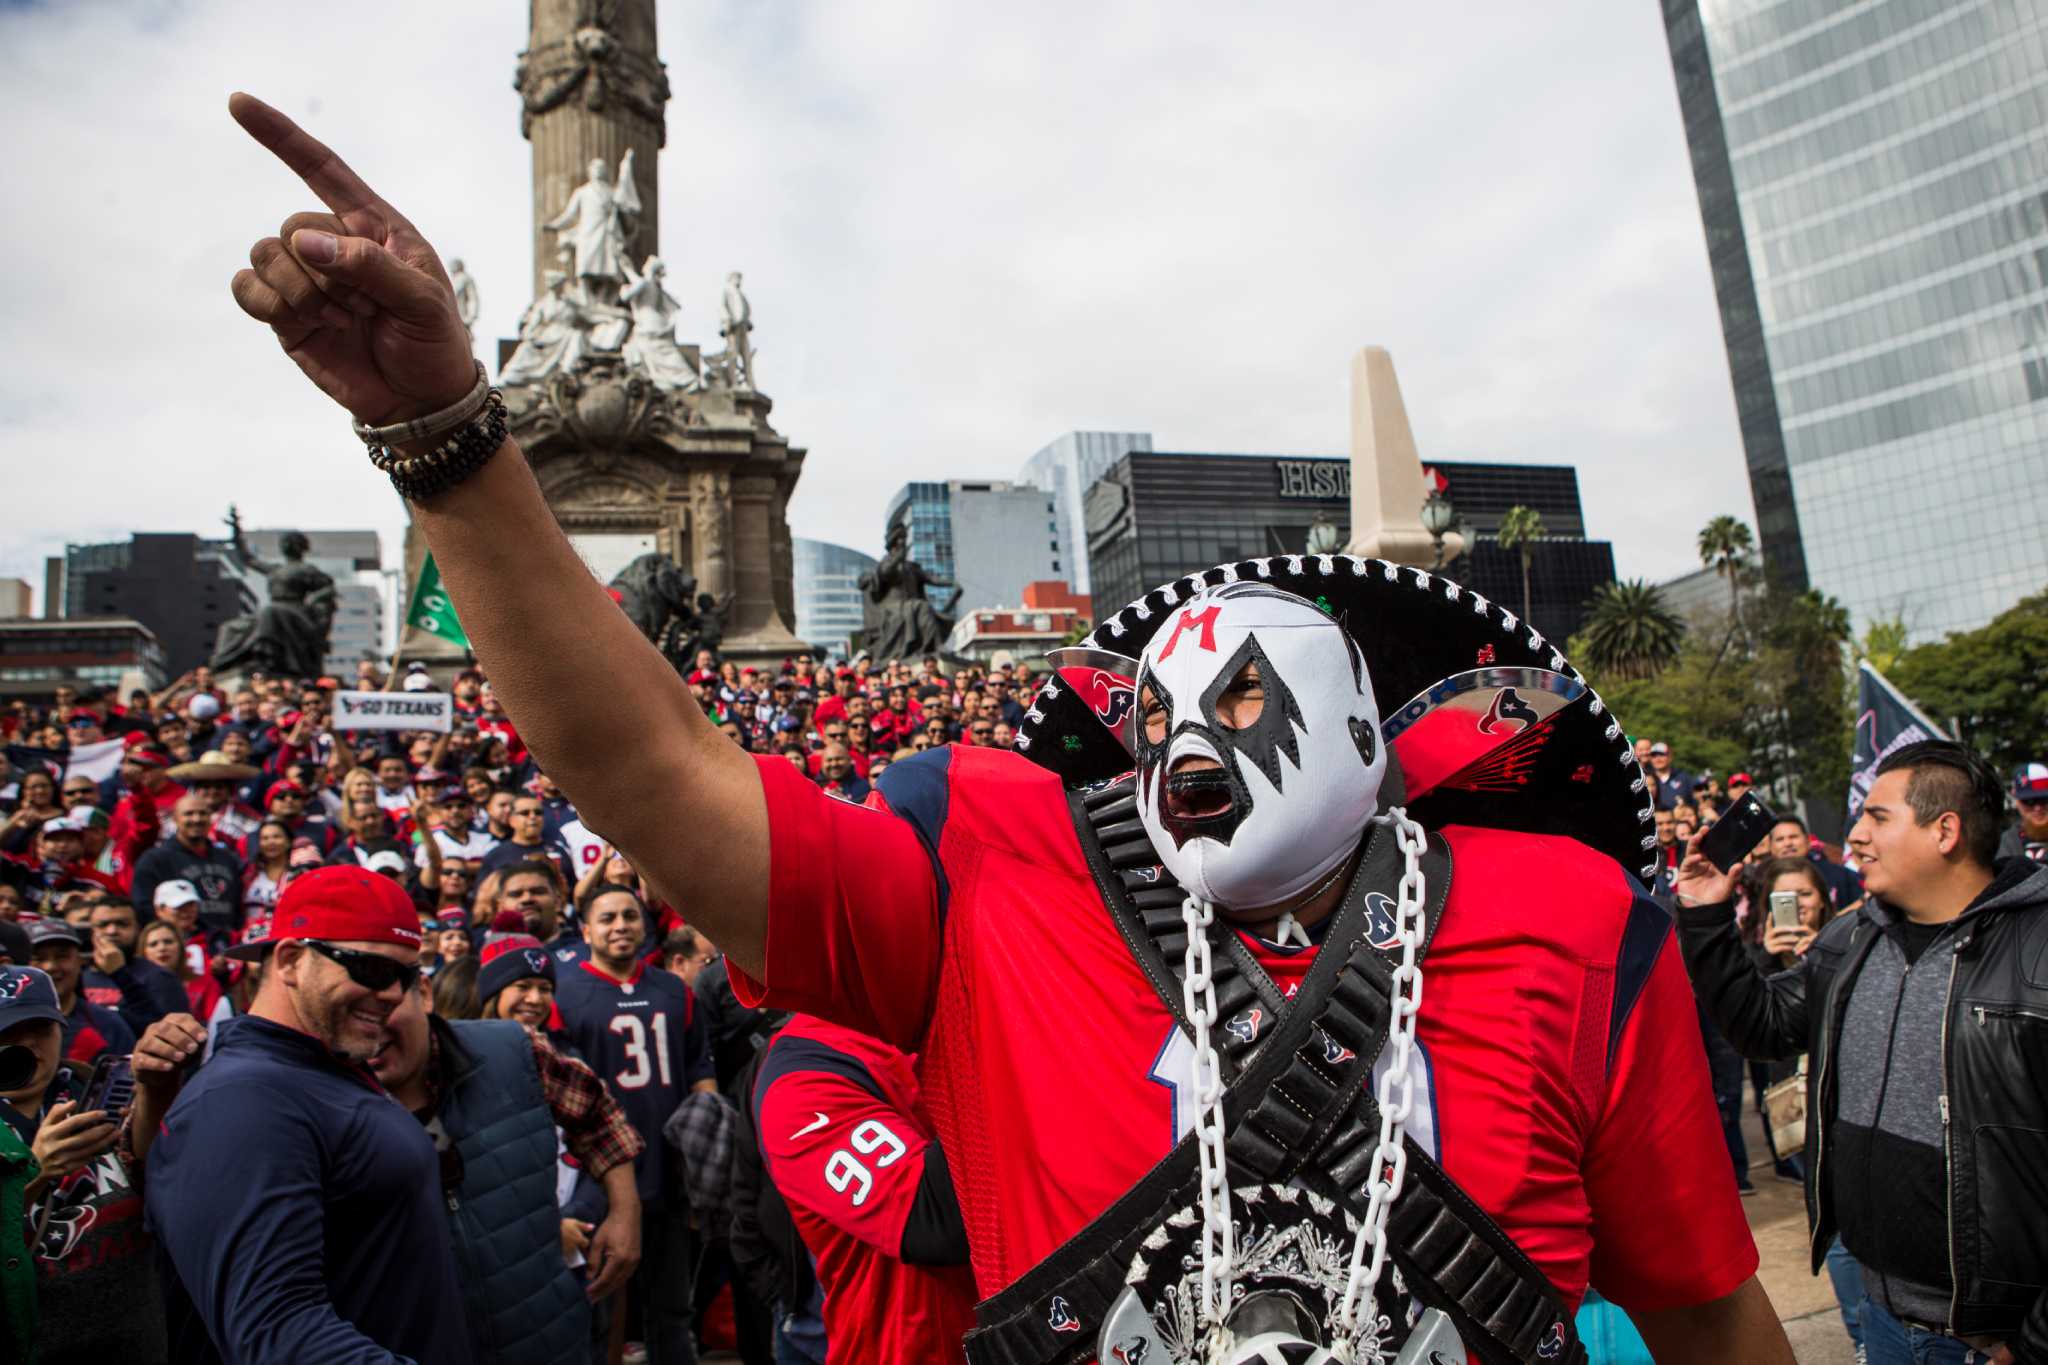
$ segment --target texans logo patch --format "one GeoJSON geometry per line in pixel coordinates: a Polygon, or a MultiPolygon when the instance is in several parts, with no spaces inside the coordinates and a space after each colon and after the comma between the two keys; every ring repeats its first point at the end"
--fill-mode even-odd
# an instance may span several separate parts
{"type": "Polygon", "coordinates": [[[1051,1301],[1048,1316],[1048,1325],[1054,1332],[1079,1332],[1082,1324],[1071,1312],[1066,1300],[1061,1296],[1055,1296],[1051,1301]]]}
{"type": "Polygon", "coordinates": [[[1251,1044],[1258,1038],[1264,1016],[1262,1007],[1254,1006],[1227,1022],[1226,1030],[1245,1044],[1251,1044]]]}
{"type": "Polygon", "coordinates": [[[1113,730],[1118,729],[1124,724],[1135,701],[1135,690],[1132,680],[1099,668],[1069,669],[1069,675],[1077,690],[1105,726],[1113,730]]]}
{"type": "Polygon", "coordinates": [[[1372,892],[1367,895],[1368,924],[1366,931],[1367,940],[1372,946],[1385,950],[1398,946],[1399,940],[1395,901],[1384,893],[1372,892]]]}
{"type": "Polygon", "coordinates": [[[1522,699],[1514,687],[1503,687],[1496,692],[1484,716],[1476,727],[1481,735],[1491,734],[1502,725],[1513,725],[1508,733],[1520,733],[1541,719],[1535,709],[1522,699]]]}

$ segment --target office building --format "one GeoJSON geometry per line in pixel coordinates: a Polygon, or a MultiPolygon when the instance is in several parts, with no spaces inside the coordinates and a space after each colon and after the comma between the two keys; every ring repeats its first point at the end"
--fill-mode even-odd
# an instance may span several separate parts
{"type": "MultiPolygon", "coordinates": [[[[266,574],[245,568],[225,543],[185,533],[138,533],[126,542],[69,546],[53,585],[66,620],[126,615],[146,625],[157,640],[173,677],[210,659],[222,623],[255,610],[267,598],[266,574]]],[[[336,608],[325,667],[331,674],[352,680],[357,659],[388,657],[387,601],[391,583],[381,571],[379,539],[375,531],[309,531],[307,561],[336,580],[336,608]]],[[[249,552],[268,565],[282,562],[282,529],[245,531],[249,552]]]]}
{"type": "Polygon", "coordinates": [[[169,681],[166,657],[155,635],[142,623],[126,616],[81,620],[23,618],[0,621],[0,697],[48,701],[59,684],[115,687],[123,700],[135,687],[158,691],[169,681]]]}
{"type": "Polygon", "coordinates": [[[858,579],[877,564],[875,557],[838,544],[793,536],[793,586],[796,618],[795,635],[816,649],[844,658],[850,653],[850,636],[862,628],[864,598],[858,579]]]}
{"type": "Polygon", "coordinates": [[[1053,495],[1060,555],[1066,580],[1080,593],[1090,593],[1091,583],[1083,502],[1088,489],[1124,455],[1132,451],[1150,451],[1153,447],[1150,433],[1072,432],[1062,435],[1029,458],[1017,479],[1053,495]]]}
{"type": "Polygon", "coordinates": [[[1089,596],[1075,593],[1063,580],[1050,580],[1025,584],[1020,605],[980,609],[961,613],[946,647],[950,653],[984,662],[1016,662],[1038,670],[1046,652],[1065,643],[1070,635],[1093,627],[1092,604],[1089,596]]]}
{"type": "MultiPolygon", "coordinates": [[[[1016,601],[1025,583],[1054,578],[1066,580],[1066,561],[1060,553],[1055,497],[1040,489],[1011,481],[958,481],[908,483],[891,499],[885,522],[885,541],[900,525],[908,529],[908,554],[930,574],[951,581],[962,590],[947,614],[953,615],[1016,601]]],[[[932,589],[929,594],[937,608],[946,611],[951,589],[932,589]]]]}
{"type": "Polygon", "coordinates": [[[1899,616],[1918,640],[1981,625],[2048,577],[2048,209],[2048,16],[2034,0],[1871,0],[1855,5],[1799,0],[1664,0],[1665,24],[1725,339],[1767,571],[1781,583],[1820,588],[1849,606],[1858,627],[1899,616]]]}
{"type": "Polygon", "coordinates": [[[31,585],[25,580],[17,578],[0,578],[0,619],[12,619],[29,617],[31,609],[31,585]]]}
{"type": "Polygon", "coordinates": [[[130,617],[151,631],[172,677],[208,661],[213,652],[221,623],[254,610],[261,599],[261,583],[252,584],[220,544],[188,533],[143,533],[122,542],[67,546],[61,576],[62,618],[72,621],[111,617],[130,617]]]}
{"type": "MultiPolygon", "coordinates": [[[[1350,516],[1350,459],[1138,452],[1125,455],[1088,493],[1086,523],[1096,590],[1092,596],[1099,614],[1106,615],[1170,579],[1227,561],[1303,552],[1310,527],[1319,515],[1341,528],[1350,516]]],[[[1435,462],[1458,517],[1470,525],[1477,543],[1443,572],[1482,594],[1518,610],[1522,597],[1521,555],[1501,549],[1495,537],[1503,514],[1514,505],[1529,505],[1541,514],[1548,537],[1533,547],[1530,611],[1537,629],[1561,643],[1577,630],[1592,590],[1614,578],[1611,544],[1586,538],[1575,472],[1571,467],[1468,462],[1435,462]]]]}

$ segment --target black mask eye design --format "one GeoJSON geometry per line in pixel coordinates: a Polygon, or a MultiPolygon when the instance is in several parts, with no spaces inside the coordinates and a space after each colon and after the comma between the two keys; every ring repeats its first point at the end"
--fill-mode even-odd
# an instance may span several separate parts
{"type": "Polygon", "coordinates": [[[1298,732],[1307,733],[1304,718],[1298,703],[1263,651],[1254,634],[1247,634],[1246,639],[1201,697],[1200,708],[1211,734],[1221,739],[1223,744],[1250,759],[1277,790],[1283,787],[1282,753],[1297,768],[1301,765],[1298,732]],[[1264,700],[1258,719],[1239,731],[1225,728],[1217,720],[1217,703],[1248,665],[1256,668],[1264,700]]]}

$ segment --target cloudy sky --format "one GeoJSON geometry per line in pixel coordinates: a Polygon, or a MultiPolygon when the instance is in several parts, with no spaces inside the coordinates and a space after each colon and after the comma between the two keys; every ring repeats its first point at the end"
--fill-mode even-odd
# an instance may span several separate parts
{"type": "MultiPolygon", "coordinates": [[[[789,515],[795,532],[876,550],[886,497],[907,478],[1009,477],[1032,451],[1066,429],[1151,430],[1160,449],[1339,454],[1346,450],[1349,357],[1367,343],[1392,350],[1424,457],[1576,463],[1592,534],[1614,540],[1622,574],[1666,577],[1693,566],[1692,534],[1714,512],[1753,515],[1658,7],[1637,2],[1217,5],[1194,0],[971,5],[932,0],[659,0],[662,52],[674,92],[660,174],[663,243],[687,338],[716,344],[717,289],[725,270],[746,271],[761,375],[780,429],[811,452],[789,515]]],[[[326,139],[481,283],[484,337],[509,336],[528,297],[530,160],[510,82],[528,8],[515,0],[355,0],[345,5],[0,0],[0,122],[10,207],[0,219],[0,574],[40,582],[43,555],[134,529],[215,531],[231,500],[249,524],[380,528],[393,564],[404,513],[333,408],[234,307],[226,286],[250,245],[311,199],[229,121],[226,94],[243,87],[281,106],[326,139]]]]}

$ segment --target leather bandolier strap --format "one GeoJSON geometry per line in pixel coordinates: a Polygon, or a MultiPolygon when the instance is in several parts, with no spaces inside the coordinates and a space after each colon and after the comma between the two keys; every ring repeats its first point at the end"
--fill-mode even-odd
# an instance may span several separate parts
{"type": "MultiPolygon", "coordinates": [[[[1228,1166],[1232,1186],[1300,1182],[1363,1215],[1380,1115],[1368,1081],[1388,1035],[1393,963],[1366,939],[1376,899],[1389,914],[1402,867],[1391,833],[1375,827],[1319,952],[1292,1000],[1283,996],[1234,931],[1219,923],[1212,931],[1212,974],[1219,1018],[1210,1035],[1222,1061],[1228,1166]]],[[[1449,1314],[1465,1342],[1488,1360],[1583,1365],[1587,1355],[1546,1277],[1424,1151],[1407,1139],[1407,1181],[1388,1218],[1390,1254],[1416,1298],[1449,1314]]],[[[1124,1288],[1126,1272],[1144,1239],[1171,1214],[1194,1203],[1200,1182],[1192,1133],[1130,1190],[1050,1256],[977,1308],[978,1327],[965,1340],[972,1365],[1052,1365],[1091,1359],[1102,1317],[1124,1288]]],[[[1130,780],[1069,796],[1081,847],[1112,917],[1149,981],[1186,1031],[1179,976],[1187,935],[1181,907],[1186,893],[1161,866],[1138,817],[1130,780]]],[[[1447,894],[1451,870],[1448,846],[1432,834],[1423,862],[1427,893],[1424,953],[1447,894]]]]}

